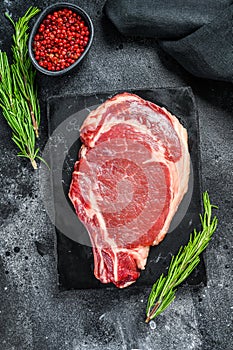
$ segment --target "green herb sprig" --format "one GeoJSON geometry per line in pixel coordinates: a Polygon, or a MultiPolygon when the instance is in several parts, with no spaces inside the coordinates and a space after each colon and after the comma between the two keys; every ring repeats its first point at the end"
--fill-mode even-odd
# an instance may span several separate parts
{"type": "Polygon", "coordinates": [[[162,274],[153,286],[150,294],[148,300],[146,312],[146,323],[158,316],[160,314],[174,301],[177,288],[191,273],[193,271],[200,261],[200,254],[204,251],[216,229],[218,220],[216,216],[212,217],[212,208],[217,208],[217,206],[211,204],[208,193],[204,191],[203,196],[204,215],[200,214],[200,218],[202,229],[199,233],[195,228],[193,234],[190,235],[190,239],[187,245],[180,248],[178,254],[172,258],[167,275],[162,274]]]}
{"type": "Polygon", "coordinates": [[[10,64],[6,53],[0,50],[0,105],[3,111],[3,115],[12,130],[12,139],[20,150],[17,156],[28,158],[31,162],[34,169],[37,169],[36,158],[43,160],[38,154],[40,149],[36,147],[36,140],[39,136],[40,116],[40,108],[37,96],[37,89],[35,83],[35,78],[36,72],[31,63],[28,53],[28,23],[40,10],[35,7],[30,7],[23,17],[19,18],[15,23],[8,13],[5,14],[12,24],[14,28],[12,51],[13,55],[13,63],[10,64]]]}

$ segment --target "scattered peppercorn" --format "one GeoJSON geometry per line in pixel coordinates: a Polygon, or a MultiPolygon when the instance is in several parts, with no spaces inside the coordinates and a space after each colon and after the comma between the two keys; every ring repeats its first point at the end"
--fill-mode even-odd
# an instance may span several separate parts
{"type": "Polygon", "coordinates": [[[64,69],[75,63],[84,52],[89,40],[90,33],[87,25],[82,17],[70,9],[65,8],[60,10],[52,12],[46,16],[40,25],[33,41],[33,49],[36,60],[40,66],[50,71],[59,71],[64,69]]]}
{"type": "Polygon", "coordinates": [[[20,252],[20,248],[18,247],[14,247],[14,251],[15,253],[19,253],[20,252]]]}

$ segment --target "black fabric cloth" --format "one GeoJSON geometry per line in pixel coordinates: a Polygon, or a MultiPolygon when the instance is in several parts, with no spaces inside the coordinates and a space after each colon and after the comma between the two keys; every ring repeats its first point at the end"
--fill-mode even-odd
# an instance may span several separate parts
{"type": "Polygon", "coordinates": [[[164,50],[172,56],[187,70],[194,75],[199,77],[233,82],[233,1],[227,0],[129,0],[107,0],[104,9],[105,13],[121,33],[125,35],[129,35],[155,38],[164,50]]]}

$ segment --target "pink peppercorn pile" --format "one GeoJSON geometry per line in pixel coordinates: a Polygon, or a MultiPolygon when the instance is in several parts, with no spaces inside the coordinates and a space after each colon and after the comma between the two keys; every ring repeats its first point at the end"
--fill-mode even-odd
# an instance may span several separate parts
{"type": "Polygon", "coordinates": [[[40,66],[50,71],[59,71],[69,67],[71,65],[82,55],[88,43],[90,34],[88,27],[83,18],[72,10],[64,8],[47,15],[41,23],[34,38],[33,45],[33,49],[36,60],[40,66]]]}

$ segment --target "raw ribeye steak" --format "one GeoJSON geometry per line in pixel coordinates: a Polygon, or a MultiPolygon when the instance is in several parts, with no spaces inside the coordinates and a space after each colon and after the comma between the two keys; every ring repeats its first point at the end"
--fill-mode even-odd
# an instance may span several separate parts
{"type": "Polygon", "coordinates": [[[127,93],[121,93],[108,100],[88,115],[81,128],[80,135],[83,144],[80,151],[79,160],[75,163],[69,195],[79,218],[85,225],[89,233],[93,248],[94,258],[94,275],[103,283],[113,282],[119,288],[125,287],[136,281],[145,266],[150,246],[156,245],[165,237],[172,219],[188,187],[188,183],[190,167],[190,159],[187,142],[187,132],[177,119],[166,110],[133,94],[127,93]]]}

